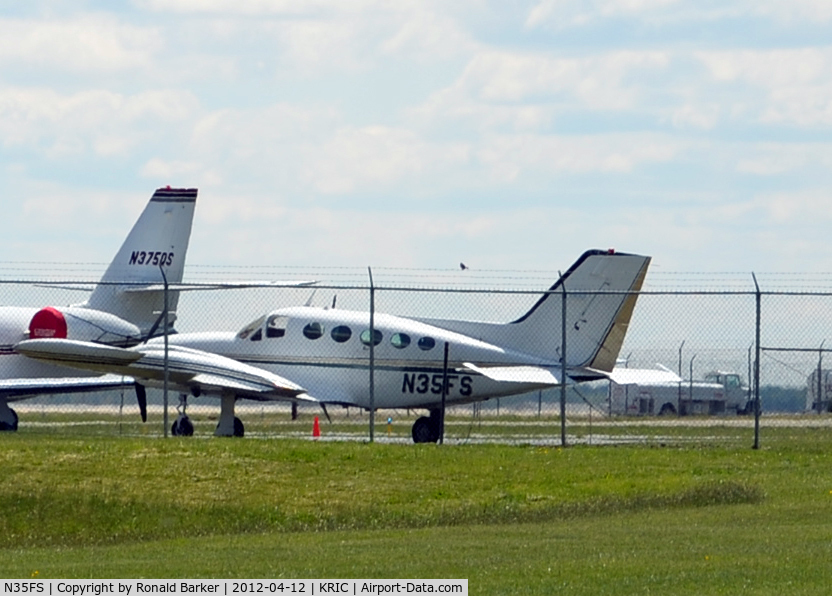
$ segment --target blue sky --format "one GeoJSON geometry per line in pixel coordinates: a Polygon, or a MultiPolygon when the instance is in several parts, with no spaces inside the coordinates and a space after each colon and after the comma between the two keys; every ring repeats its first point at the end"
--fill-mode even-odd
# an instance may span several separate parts
{"type": "Polygon", "coordinates": [[[449,268],[462,261],[477,269],[565,269],[586,248],[608,248],[653,255],[655,271],[832,271],[830,191],[832,180],[832,4],[826,0],[541,0],[522,3],[411,1],[140,0],[121,2],[0,1],[0,185],[3,208],[1,261],[107,262],[155,187],[168,185],[200,188],[189,264],[449,268]]]}

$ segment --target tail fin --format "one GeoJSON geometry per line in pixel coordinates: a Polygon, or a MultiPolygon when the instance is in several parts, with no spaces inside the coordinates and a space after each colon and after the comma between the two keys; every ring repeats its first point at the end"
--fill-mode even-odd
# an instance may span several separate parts
{"type": "Polygon", "coordinates": [[[507,324],[430,320],[425,322],[470,336],[553,363],[561,363],[563,288],[566,292],[566,365],[571,368],[586,367],[608,372],[612,370],[621,347],[650,261],[650,257],[607,251],[591,250],[584,253],[538,301],[523,317],[507,324]]]}
{"type": "MultiPolygon", "coordinates": [[[[164,281],[161,268],[164,268],[168,283],[179,283],[182,279],[198,189],[175,189],[167,187],[156,191],[130,232],[125,241],[87,301],[83,306],[113,314],[136,325],[146,334],[153,327],[164,307],[164,290],[158,287],[164,281]]],[[[178,291],[169,291],[168,308],[170,312],[175,312],[178,301],[178,291]]]]}

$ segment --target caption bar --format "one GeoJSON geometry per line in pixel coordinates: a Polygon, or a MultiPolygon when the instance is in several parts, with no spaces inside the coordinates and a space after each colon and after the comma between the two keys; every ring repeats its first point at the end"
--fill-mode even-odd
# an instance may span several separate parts
{"type": "Polygon", "coordinates": [[[51,596],[101,596],[105,595],[140,596],[151,594],[174,594],[224,596],[297,594],[311,596],[332,594],[353,595],[418,594],[448,594],[468,596],[468,580],[412,580],[342,580],[111,580],[101,581],[79,580],[40,580],[2,581],[0,595],[51,596]]]}

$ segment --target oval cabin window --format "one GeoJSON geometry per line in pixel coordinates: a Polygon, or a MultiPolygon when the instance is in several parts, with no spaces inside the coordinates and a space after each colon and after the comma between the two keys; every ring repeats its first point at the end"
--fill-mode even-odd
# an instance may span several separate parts
{"type": "Polygon", "coordinates": [[[422,350],[426,351],[430,350],[434,348],[436,343],[434,339],[430,337],[422,337],[418,342],[418,347],[422,350]]]}
{"type": "Polygon", "coordinates": [[[304,327],[303,331],[303,335],[309,339],[314,340],[319,338],[323,335],[324,331],[323,325],[317,322],[313,322],[308,324],[304,327]]]}
{"type": "Polygon", "coordinates": [[[340,325],[333,328],[331,332],[331,336],[334,341],[340,343],[346,342],[351,338],[352,332],[349,326],[340,325]]]}
{"type": "Polygon", "coordinates": [[[410,336],[404,333],[395,333],[391,338],[391,344],[396,348],[401,349],[405,348],[410,345],[411,341],[410,336]]]}

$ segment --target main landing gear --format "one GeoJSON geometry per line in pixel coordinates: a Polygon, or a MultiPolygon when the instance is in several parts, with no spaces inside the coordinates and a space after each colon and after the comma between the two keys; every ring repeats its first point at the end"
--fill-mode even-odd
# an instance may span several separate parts
{"type": "MultiPolygon", "coordinates": [[[[245,428],[243,423],[239,418],[234,415],[234,408],[236,400],[236,396],[232,394],[226,394],[221,397],[221,409],[220,418],[215,431],[215,436],[243,437],[245,432],[245,428]]],[[[173,436],[192,436],[194,432],[194,426],[190,419],[186,414],[187,402],[187,394],[180,394],[179,399],[180,403],[177,407],[178,415],[171,428],[171,432],[173,436]]]]}
{"type": "Polygon", "coordinates": [[[9,407],[4,398],[0,402],[0,431],[18,431],[18,416],[16,412],[9,407]]]}
{"type": "Polygon", "coordinates": [[[236,395],[230,393],[226,393],[221,396],[221,405],[220,418],[214,434],[215,436],[244,437],[244,426],[241,420],[235,416],[235,411],[236,395]]]}
{"type": "Polygon", "coordinates": [[[441,410],[437,409],[431,409],[429,417],[423,416],[417,419],[412,426],[412,438],[414,443],[436,443],[439,439],[441,431],[441,410]]]}

